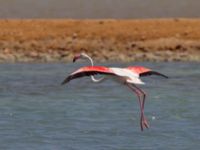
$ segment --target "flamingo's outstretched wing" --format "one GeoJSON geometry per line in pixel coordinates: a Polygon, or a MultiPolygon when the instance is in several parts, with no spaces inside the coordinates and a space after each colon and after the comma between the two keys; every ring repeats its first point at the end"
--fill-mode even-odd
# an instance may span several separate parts
{"type": "Polygon", "coordinates": [[[74,79],[86,76],[89,76],[97,74],[102,74],[111,75],[115,75],[115,73],[110,69],[106,67],[100,66],[85,66],[87,67],[83,67],[70,74],[61,84],[63,84],[61,85],[65,84],[71,80],[74,79]]]}
{"type": "Polygon", "coordinates": [[[153,71],[150,69],[145,67],[139,66],[131,66],[126,68],[128,69],[135,73],[139,74],[140,77],[152,75],[156,75],[161,76],[165,78],[167,78],[169,77],[165,75],[155,71],[153,71]]]}

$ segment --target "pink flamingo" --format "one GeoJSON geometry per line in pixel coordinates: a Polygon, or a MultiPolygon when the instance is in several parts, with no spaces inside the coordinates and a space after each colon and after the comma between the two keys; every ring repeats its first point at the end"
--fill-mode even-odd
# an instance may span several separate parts
{"type": "Polygon", "coordinates": [[[145,84],[140,78],[140,77],[152,75],[157,75],[161,76],[165,78],[169,78],[167,76],[160,73],[152,70],[148,68],[140,66],[130,66],[126,68],[110,68],[102,66],[94,66],[92,58],[85,54],[86,53],[82,53],[80,54],[75,56],[73,60],[74,63],[77,59],[83,58],[81,59],[87,59],[91,62],[91,66],[87,66],[79,68],[79,69],[72,73],[61,83],[62,85],[68,83],[70,80],[86,76],[90,76],[93,82],[99,82],[103,81],[106,77],[103,77],[99,79],[95,79],[94,75],[98,74],[105,75],[106,75],[125,85],[133,91],[137,95],[140,107],[140,115],[141,113],[140,120],[140,124],[141,130],[142,132],[144,128],[149,128],[149,125],[147,120],[144,114],[144,109],[145,99],[146,95],[144,91],[137,86],[135,85],[138,84],[145,84]]]}

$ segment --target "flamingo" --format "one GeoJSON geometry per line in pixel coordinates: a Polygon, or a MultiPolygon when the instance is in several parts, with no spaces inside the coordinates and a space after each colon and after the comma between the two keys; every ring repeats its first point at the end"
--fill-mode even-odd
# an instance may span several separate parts
{"type": "Polygon", "coordinates": [[[169,77],[165,75],[142,66],[131,66],[124,68],[120,68],[100,66],[95,66],[91,57],[84,53],[82,53],[77,55],[73,58],[73,62],[74,62],[79,59],[86,59],[90,61],[91,65],[92,66],[88,66],[82,67],[75,71],[65,78],[61,85],[63,85],[74,79],[83,77],[87,76],[91,76],[92,81],[97,83],[103,81],[104,81],[105,77],[98,79],[97,79],[93,76],[97,74],[104,75],[105,75],[126,86],[137,95],[140,108],[140,126],[142,132],[144,129],[145,128],[149,128],[149,125],[147,120],[144,114],[144,106],[145,102],[146,94],[142,89],[135,85],[139,85],[146,84],[139,78],[142,77],[152,75],[156,75],[161,76],[165,78],[169,77]]]}
{"type": "MultiPolygon", "coordinates": [[[[92,58],[86,54],[84,53],[80,53],[82,54],[75,55],[73,59],[73,63],[74,62],[79,59],[85,59],[89,61],[92,67],[93,65],[94,67],[94,63],[92,58]]],[[[97,79],[92,75],[90,76],[92,81],[96,83],[98,83],[104,81],[105,77],[104,77],[97,79]]]]}

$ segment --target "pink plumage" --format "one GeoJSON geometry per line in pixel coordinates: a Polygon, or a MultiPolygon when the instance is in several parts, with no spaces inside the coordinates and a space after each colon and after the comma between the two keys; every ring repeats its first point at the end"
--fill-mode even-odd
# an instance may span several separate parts
{"type": "Polygon", "coordinates": [[[105,75],[109,75],[109,77],[110,77],[116,80],[116,79],[125,85],[129,88],[134,92],[135,92],[137,96],[139,101],[141,114],[140,123],[141,130],[143,130],[143,128],[149,128],[149,126],[146,118],[144,114],[144,106],[146,94],[145,93],[143,90],[136,86],[136,84],[144,84],[141,79],[140,77],[151,75],[158,75],[163,77],[168,78],[168,77],[158,72],[154,71],[151,70],[151,69],[141,66],[131,66],[124,68],[118,68],[114,67],[112,68],[101,66],[93,66],[93,62],[91,58],[87,55],[83,53],[80,55],[78,55],[74,57],[73,62],[80,58],[86,58],[90,60],[92,66],[88,66],[82,67],[77,70],[69,75],[62,83],[63,84],[65,84],[74,79],[79,78],[86,76],[90,76],[93,81],[96,82],[102,81],[102,77],[101,80],[96,80],[93,75],[100,74],[105,75]]]}

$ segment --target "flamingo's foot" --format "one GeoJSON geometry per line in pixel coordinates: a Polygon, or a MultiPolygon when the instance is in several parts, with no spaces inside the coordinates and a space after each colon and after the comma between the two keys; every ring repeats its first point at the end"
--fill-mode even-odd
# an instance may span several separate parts
{"type": "Polygon", "coordinates": [[[143,115],[142,114],[140,122],[141,130],[142,132],[144,129],[145,128],[149,128],[149,125],[147,120],[145,116],[143,115]]]}

